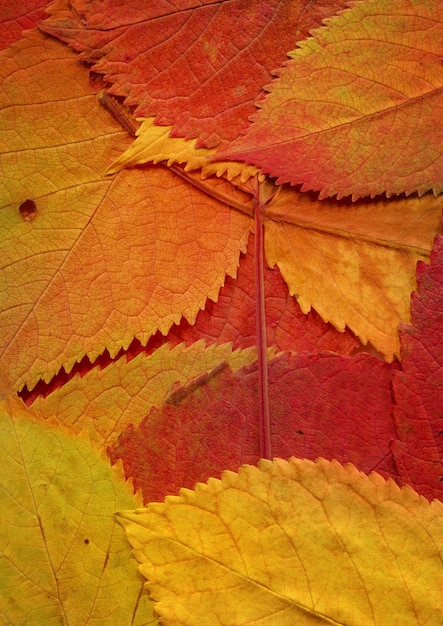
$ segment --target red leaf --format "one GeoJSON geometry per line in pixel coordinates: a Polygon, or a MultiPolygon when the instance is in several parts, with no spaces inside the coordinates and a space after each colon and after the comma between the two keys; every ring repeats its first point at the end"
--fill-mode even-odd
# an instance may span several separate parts
{"type": "Polygon", "coordinates": [[[11,0],[0,0],[0,50],[6,49],[13,43],[21,38],[23,31],[34,27],[38,21],[45,17],[44,7],[50,3],[50,0],[20,0],[20,2],[11,2],[11,0]]]}
{"type": "Polygon", "coordinates": [[[394,389],[396,406],[394,413],[399,439],[392,447],[399,474],[404,481],[412,484],[418,492],[430,499],[443,497],[443,350],[443,237],[437,237],[429,266],[423,263],[418,263],[417,270],[418,293],[412,295],[411,313],[413,326],[404,325],[401,332],[402,352],[402,369],[394,374],[394,389]]]}
{"type": "MultiPolygon", "coordinates": [[[[285,458],[293,455],[314,460],[319,456],[353,463],[366,472],[376,469],[387,476],[395,473],[388,442],[396,437],[391,410],[391,374],[396,365],[383,363],[365,353],[353,358],[324,353],[297,357],[283,356],[269,362],[269,379],[273,454],[285,458]]],[[[204,379],[173,391],[162,409],[153,409],[138,428],[130,427],[123,431],[116,445],[110,449],[111,462],[123,459],[126,476],[134,478],[134,487],[142,489],[145,501],[160,500],[167,494],[176,493],[180,487],[192,487],[195,482],[205,480],[225,469],[237,470],[242,463],[256,463],[259,457],[258,411],[257,400],[257,369],[255,365],[243,368],[234,375],[227,367],[208,381],[204,379]]]]}
{"type": "Polygon", "coordinates": [[[308,36],[309,30],[319,26],[322,20],[346,6],[346,0],[302,0],[280,1],[242,0],[215,3],[211,0],[204,0],[198,6],[189,8],[180,2],[159,2],[132,0],[116,3],[95,0],[87,3],[73,0],[70,11],[54,11],[54,15],[39,25],[43,30],[67,42],[77,50],[82,51],[81,60],[97,62],[93,69],[106,75],[106,80],[114,84],[110,93],[127,97],[126,104],[136,106],[136,116],[156,116],[156,123],[163,125],[174,125],[174,135],[189,138],[199,137],[201,146],[214,147],[222,140],[234,140],[247,124],[248,118],[254,111],[254,102],[271,76],[271,72],[280,66],[296,42],[308,36]]]}

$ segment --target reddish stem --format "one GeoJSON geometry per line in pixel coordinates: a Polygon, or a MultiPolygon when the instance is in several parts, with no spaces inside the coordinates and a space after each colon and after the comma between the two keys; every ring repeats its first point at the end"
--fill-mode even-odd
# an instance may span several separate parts
{"type": "Polygon", "coordinates": [[[256,315],[256,324],[258,359],[259,407],[260,441],[260,454],[261,458],[272,459],[270,419],[268,388],[267,345],[264,282],[264,245],[262,215],[262,205],[257,194],[255,201],[255,273],[256,315]]]}

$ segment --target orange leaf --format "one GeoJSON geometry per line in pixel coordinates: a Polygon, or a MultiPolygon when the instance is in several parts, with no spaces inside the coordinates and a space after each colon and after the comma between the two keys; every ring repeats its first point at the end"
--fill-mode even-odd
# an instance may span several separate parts
{"type": "Polygon", "coordinates": [[[401,489],[392,481],[385,482],[376,472],[367,477],[352,466],[321,460],[314,462],[292,458],[289,463],[278,459],[260,462],[259,467],[243,466],[237,474],[225,472],[220,480],[210,479],[207,484],[197,484],[194,491],[182,490],[180,496],[168,497],[164,504],[151,504],[145,509],[122,512],[116,517],[124,527],[159,614],[166,624],[212,624],[231,626],[293,624],[312,626],[320,624],[347,624],[355,626],[380,626],[390,624],[439,626],[443,619],[443,571],[442,567],[443,505],[438,500],[430,504],[408,487],[401,489]]]}
{"type": "Polygon", "coordinates": [[[369,0],[354,3],[353,8],[327,21],[327,26],[316,31],[313,37],[299,44],[299,48],[290,53],[291,59],[268,89],[272,92],[259,104],[260,110],[244,137],[238,139],[219,155],[220,159],[231,158],[254,164],[283,183],[302,184],[302,190],[321,190],[321,197],[336,195],[372,196],[385,192],[389,195],[417,191],[421,194],[430,189],[436,194],[443,190],[443,101],[442,97],[443,79],[443,3],[433,0],[369,0]]]}
{"type": "Polygon", "coordinates": [[[428,261],[436,231],[440,229],[443,201],[428,194],[420,198],[414,196],[406,198],[363,200],[354,203],[332,199],[319,201],[313,194],[302,193],[282,186],[279,193],[266,205],[265,220],[265,244],[267,260],[271,266],[277,265],[289,287],[290,293],[295,294],[302,311],[306,313],[313,307],[326,322],[330,322],[339,330],[349,327],[365,345],[368,341],[389,360],[400,353],[398,328],[400,322],[410,322],[410,294],[416,287],[415,268],[418,260],[428,261]]]}
{"type": "Polygon", "coordinates": [[[0,262],[5,288],[0,292],[1,356],[17,389],[27,383],[31,389],[40,377],[48,381],[63,365],[67,371],[86,354],[93,361],[106,347],[113,356],[137,337],[143,345],[156,330],[165,333],[184,316],[192,323],[208,298],[215,300],[227,274],[236,275],[240,251],[245,249],[251,220],[201,191],[162,167],[124,171],[113,177],[103,177],[104,168],[130,143],[126,133],[118,132],[119,126],[98,103],[93,90],[87,83],[87,74],[75,61],[75,55],[63,45],[35,32],[2,53],[2,124],[6,130],[1,137],[4,205],[1,212],[0,262]],[[38,216],[32,221],[25,222],[18,208],[26,199],[34,200],[38,216]]]}

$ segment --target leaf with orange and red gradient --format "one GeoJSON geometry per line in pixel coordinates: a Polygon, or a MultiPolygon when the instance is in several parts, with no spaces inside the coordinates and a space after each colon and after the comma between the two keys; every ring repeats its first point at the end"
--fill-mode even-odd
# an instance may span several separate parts
{"type": "Polygon", "coordinates": [[[152,604],[142,590],[142,581],[121,528],[114,522],[115,509],[140,505],[140,499],[132,496],[119,471],[110,468],[107,459],[103,458],[84,440],[56,428],[50,419],[45,425],[37,422],[34,415],[9,388],[0,370],[0,508],[1,514],[0,537],[1,573],[0,610],[1,624],[71,624],[77,626],[94,623],[112,626],[144,626],[157,624],[152,604]]]}
{"type": "Polygon", "coordinates": [[[420,263],[417,268],[418,293],[412,295],[411,311],[413,326],[404,325],[401,332],[402,352],[402,369],[394,374],[393,387],[395,398],[394,414],[399,441],[394,442],[392,447],[398,472],[402,479],[428,498],[443,498],[443,420],[441,409],[443,402],[443,240],[439,237],[436,241],[431,257],[430,266],[420,263]]]}
{"type": "Polygon", "coordinates": [[[302,190],[318,190],[322,197],[351,195],[355,198],[368,195],[422,192],[432,189],[436,194],[443,190],[443,100],[442,96],[443,80],[443,4],[435,0],[368,0],[352,4],[352,8],[333,18],[290,53],[291,60],[278,73],[278,79],[266,87],[271,93],[257,104],[260,109],[244,137],[239,138],[219,156],[253,163],[282,183],[302,184],[302,190]]]}
{"type": "Polygon", "coordinates": [[[236,275],[240,251],[245,249],[251,220],[160,166],[104,177],[104,169],[130,143],[126,133],[120,132],[118,123],[99,105],[85,69],[77,64],[74,52],[40,33],[32,32],[2,54],[2,116],[4,131],[1,137],[2,192],[0,261],[4,287],[0,291],[2,360],[16,389],[26,384],[32,388],[39,379],[50,380],[63,365],[67,371],[86,354],[93,361],[106,347],[113,356],[137,337],[143,345],[156,330],[165,333],[184,316],[191,324],[208,298],[215,300],[227,274],[236,275]],[[19,209],[29,199],[36,203],[33,221],[25,220],[19,209]]]}
{"type": "Polygon", "coordinates": [[[183,489],[179,495],[134,511],[123,511],[116,516],[125,529],[159,616],[167,624],[246,626],[343,624],[357,626],[382,626],[389,624],[438,626],[443,620],[443,568],[443,504],[438,501],[429,503],[408,487],[400,488],[392,481],[386,481],[376,473],[366,476],[350,464],[344,466],[321,459],[316,462],[292,458],[289,462],[278,459],[260,462],[259,467],[243,466],[238,473],[224,472],[220,480],[212,479],[206,484],[197,484],[194,491],[183,489]]]}
{"type": "Polygon", "coordinates": [[[0,0],[0,51],[6,48],[16,41],[20,39],[24,30],[32,29],[38,21],[42,20],[45,16],[45,7],[50,4],[51,0],[22,0],[18,3],[10,0],[0,0]]]}
{"type": "MultiPolygon", "coordinates": [[[[395,364],[388,365],[367,354],[350,357],[321,353],[316,355],[282,356],[269,361],[269,394],[273,455],[285,457],[293,455],[314,459],[320,456],[353,462],[364,471],[383,471],[388,475],[396,474],[388,442],[396,437],[392,413],[391,378],[395,364]]],[[[258,391],[257,363],[233,373],[227,365],[209,379],[201,378],[185,386],[177,386],[171,391],[160,409],[153,408],[139,426],[130,425],[120,435],[118,441],[108,449],[112,463],[122,458],[126,476],[132,478],[136,488],[141,489],[145,502],[164,499],[165,495],[177,493],[180,487],[191,487],[197,482],[218,474],[225,469],[237,470],[242,463],[256,463],[260,456],[257,395],[258,391]]]]}
{"type": "Polygon", "coordinates": [[[159,2],[128,0],[118,3],[96,1],[85,3],[79,0],[72,0],[69,4],[56,2],[51,17],[39,25],[43,30],[59,38],[81,52],[80,59],[95,64],[93,69],[103,74],[112,85],[111,93],[126,97],[126,104],[135,106],[135,115],[147,117],[156,116],[156,124],[173,125],[175,137],[198,138],[200,146],[213,147],[221,141],[235,139],[248,123],[248,118],[254,111],[253,103],[260,96],[263,86],[271,79],[271,72],[280,66],[296,42],[308,36],[309,30],[319,26],[324,18],[347,6],[346,0],[334,0],[330,2],[304,0],[272,1],[263,4],[262,0],[252,0],[215,3],[209,0],[185,6],[178,2],[159,2]]]}

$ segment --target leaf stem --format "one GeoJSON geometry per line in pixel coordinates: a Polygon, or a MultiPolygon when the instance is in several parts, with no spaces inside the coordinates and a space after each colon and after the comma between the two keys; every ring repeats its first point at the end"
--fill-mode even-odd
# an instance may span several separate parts
{"type": "Polygon", "coordinates": [[[254,199],[255,229],[255,283],[256,305],[256,325],[258,360],[259,408],[260,440],[260,454],[261,458],[272,459],[270,419],[268,387],[268,374],[267,349],[265,300],[264,287],[264,253],[263,255],[264,244],[262,214],[263,207],[260,201],[259,192],[254,199]]]}

